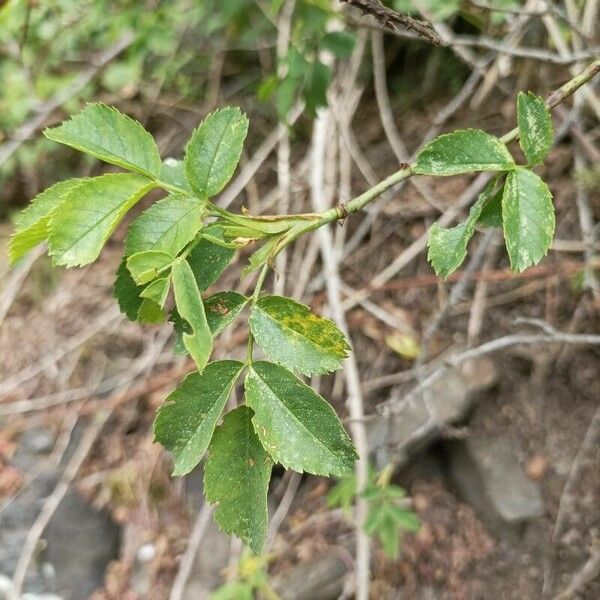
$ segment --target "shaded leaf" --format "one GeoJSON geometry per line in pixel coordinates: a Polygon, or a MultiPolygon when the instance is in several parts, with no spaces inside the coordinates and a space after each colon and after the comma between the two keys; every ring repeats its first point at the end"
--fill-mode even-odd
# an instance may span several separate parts
{"type": "Polygon", "coordinates": [[[217,504],[215,512],[215,519],[225,533],[238,535],[257,555],[262,552],[267,526],[267,492],[273,464],[260,442],[253,428],[251,420],[253,412],[246,406],[240,406],[226,415],[221,426],[217,427],[210,445],[204,473],[204,483],[205,495],[208,502],[217,504]]]}
{"type": "Polygon", "coordinates": [[[159,306],[163,307],[166,301],[170,287],[170,280],[167,276],[162,278],[156,279],[141,291],[140,296],[142,298],[146,298],[151,300],[159,306]]]}
{"type": "Polygon", "coordinates": [[[173,452],[174,459],[173,476],[183,475],[190,472],[201,460],[208,447],[218,420],[230,395],[235,382],[244,366],[241,362],[228,360],[209,363],[202,373],[195,372],[188,375],[168,397],[158,411],[154,425],[155,440],[173,452]]]}
{"type": "Polygon", "coordinates": [[[126,264],[136,284],[143,285],[158,277],[160,271],[168,267],[175,261],[175,257],[164,252],[156,251],[147,251],[134,254],[127,259],[126,264]]]}
{"type": "Polygon", "coordinates": [[[238,108],[227,107],[218,110],[208,115],[192,135],[186,149],[184,161],[184,166],[186,178],[194,192],[201,198],[213,196],[221,191],[231,177],[240,159],[244,141],[248,130],[248,121],[238,108]]]}
{"type": "Polygon", "coordinates": [[[520,92],[517,99],[517,115],[520,137],[520,145],[530,165],[537,165],[542,163],[552,148],[554,133],[551,115],[543,100],[534,94],[520,92]]]}
{"type": "Polygon", "coordinates": [[[217,293],[204,299],[205,310],[208,324],[214,338],[221,333],[240,313],[248,302],[249,298],[237,293],[230,291],[217,293]]]}
{"type": "MultiPolygon", "coordinates": [[[[202,238],[191,251],[187,258],[195,278],[197,286],[202,293],[207,290],[219,277],[231,261],[235,253],[234,249],[227,248],[218,245],[204,238],[202,238]]],[[[213,227],[207,229],[214,231],[213,227]]]]}
{"type": "Polygon", "coordinates": [[[165,322],[166,318],[165,313],[160,306],[153,301],[147,298],[143,298],[138,313],[137,318],[141,323],[157,324],[165,322]]]}
{"type": "MultiPolygon", "coordinates": [[[[217,293],[204,299],[204,305],[208,325],[214,338],[220,334],[240,313],[250,299],[232,291],[217,293]]],[[[184,355],[188,353],[183,343],[183,332],[191,333],[191,329],[185,320],[181,318],[176,309],[171,312],[170,320],[173,324],[176,335],[176,342],[175,349],[176,353],[184,355]]]]}
{"type": "Polygon", "coordinates": [[[13,264],[26,253],[40,243],[48,238],[48,226],[51,216],[69,193],[86,180],[82,179],[70,179],[56,184],[48,188],[36,196],[32,201],[17,217],[15,232],[9,241],[9,255],[11,264],[13,264]]]}
{"type": "Polygon", "coordinates": [[[120,311],[128,317],[132,321],[136,321],[138,317],[138,312],[142,304],[143,300],[140,295],[144,288],[136,284],[126,264],[126,260],[124,257],[119,266],[116,274],[116,278],[113,291],[113,296],[117,299],[120,311]]]}
{"type": "Polygon", "coordinates": [[[212,334],[208,325],[203,303],[191,268],[187,261],[182,260],[175,262],[172,268],[172,279],[176,305],[178,313],[189,325],[191,329],[191,333],[184,332],[182,337],[184,345],[192,357],[196,364],[198,370],[201,374],[212,353],[213,341],[212,334]]]}
{"type": "Polygon", "coordinates": [[[467,245],[475,230],[475,226],[481,214],[482,208],[489,195],[483,192],[472,207],[466,220],[453,228],[445,229],[434,223],[430,229],[428,241],[428,259],[438,276],[445,278],[457,269],[463,262],[467,252],[467,245]]]}
{"type": "Polygon", "coordinates": [[[528,267],[537,264],[546,254],[553,240],[555,224],[554,207],[552,201],[552,195],[547,185],[533,172],[520,168],[509,174],[506,180],[502,201],[502,207],[504,235],[512,269],[522,271],[528,267]]]}
{"type": "Polygon", "coordinates": [[[314,313],[310,308],[289,298],[271,295],[263,297],[252,307],[249,320],[250,328],[257,342],[269,358],[282,365],[307,375],[326,373],[340,369],[343,361],[349,354],[350,348],[343,334],[332,321],[314,313]]]}
{"type": "Polygon", "coordinates": [[[505,145],[497,138],[483,131],[482,130],[462,130],[442,135],[428,144],[418,153],[413,171],[418,174],[441,176],[452,175],[477,171],[505,171],[513,169],[515,165],[512,157],[505,145]]]}
{"type": "Polygon", "coordinates": [[[83,111],[57,127],[45,130],[44,135],[50,139],[69,146],[93,156],[105,162],[154,178],[159,176],[161,168],[161,159],[154,140],[141,124],[111,107],[98,103],[88,105],[83,111]]]}
{"type": "Polygon", "coordinates": [[[503,224],[502,209],[503,184],[498,187],[498,190],[494,185],[494,191],[488,195],[483,205],[477,224],[489,228],[501,228],[503,224]]]}
{"type": "Polygon", "coordinates": [[[192,197],[176,194],[172,194],[167,197],[153,204],[130,224],[125,242],[125,252],[128,256],[149,250],[162,251],[175,256],[191,241],[202,227],[202,220],[204,213],[204,203],[192,197]]]}
{"type": "Polygon", "coordinates": [[[334,410],[324,399],[285,368],[270,362],[260,361],[252,363],[245,381],[246,402],[254,411],[253,424],[262,444],[274,460],[291,469],[321,475],[340,475],[352,469],[357,456],[350,440],[334,410]]]}
{"type": "Polygon", "coordinates": [[[128,210],[155,186],[146,178],[139,175],[127,173],[115,173],[84,180],[66,194],[59,208],[52,213],[49,223],[49,253],[55,264],[69,267],[85,265],[94,261],[99,255],[105,243],[128,210]]]}

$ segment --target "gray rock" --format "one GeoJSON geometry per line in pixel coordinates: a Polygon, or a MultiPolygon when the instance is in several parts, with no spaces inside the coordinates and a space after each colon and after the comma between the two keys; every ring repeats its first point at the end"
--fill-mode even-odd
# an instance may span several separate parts
{"type": "MultiPolygon", "coordinates": [[[[105,569],[109,561],[118,558],[120,530],[111,520],[107,513],[95,511],[75,491],[70,490],[63,499],[42,536],[25,581],[23,598],[27,594],[41,598],[59,597],[65,600],[86,600],[93,590],[103,585],[105,569]]],[[[14,463],[31,477],[24,489],[0,509],[0,572],[8,577],[12,576],[27,534],[60,476],[61,470],[44,455],[51,449],[54,439],[44,430],[32,430],[22,436],[14,463]]],[[[72,445],[77,443],[77,435],[73,435],[72,445]]]]}
{"type": "Polygon", "coordinates": [[[464,364],[461,368],[449,369],[445,375],[430,386],[419,396],[406,404],[400,411],[388,416],[380,416],[367,423],[370,454],[379,469],[392,462],[401,465],[405,463],[409,456],[434,440],[445,426],[460,422],[469,413],[478,394],[494,385],[498,379],[494,363],[486,356],[464,364]]]}
{"type": "Polygon", "coordinates": [[[55,573],[54,590],[66,600],[83,600],[88,598],[95,589],[103,586],[105,571],[107,564],[118,557],[120,542],[120,530],[107,513],[102,511],[97,511],[90,507],[81,496],[74,491],[70,491],[64,498],[49,524],[44,534],[46,548],[42,555],[42,560],[51,565],[55,573]]]}
{"type": "Polygon", "coordinates": [[[509,437],[473,438],[448,444],[452,477],[463,497],[471,504],[479,510],[490,526],[498,532],[506,531],[506,525],[517,525],[541,515],[544,509],[541,493],[538,485],[527,478],[519,459],[519,453],[515,443],[509,437]]]}
{"type": "Polygon", "coordinates": [[[348,573],[348,566],[342,559],[339,551],[333,551],[308,562],[299,564],[273,578],[271,582],[276,593],[284,600],[334,600],[340,597],[343,590],[346,577],[348,573]]]}

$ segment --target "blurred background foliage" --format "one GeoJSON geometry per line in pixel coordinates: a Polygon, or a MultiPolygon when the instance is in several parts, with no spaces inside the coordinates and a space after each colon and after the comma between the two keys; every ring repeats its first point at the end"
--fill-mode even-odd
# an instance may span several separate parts
{"type": "MultiPolygon", "coordinates": [[[[0,9],[0,146],[20,134],[19,129],[36,115],[43,114],[53,99],[74,84],[77,90],[61,104],[63,111],[48,111],[47,125],[79,110],[87,100],[94,99],[121,106],[152,129],[158,112],[176,112],[179,107],[205,107],[210,104],[211,73],[219,62],[223,79],[231,84],[224,97],[232,96],[248,110],[267,119],[285,121],[295,102],[303,103],[305,117],[313,117],[317,108],[326,103],[326,93],[332,79],[332,69],[320,59],[321,50],[328,50],[337,59],[348,59],[355,44],[355,23],[350,20],[342,31],[343,19],[339,4],[330,0],[298,0],[294,7],[289,48],[278,60],[276,49],[278,16],[283,0],[175,0],[168,2],[159,0],[103,2],[99,0],[8,0],[0,9]],[[77,79],[119,45],[124,48],[79,89],[77,79]]],[[[94,168],[90,162],[73,164],[74,154],[60,150],[36,133],[5,160],[0,157],[0,216],[4,216],[51,182],[94,168]]],[[[423,42],[398,39],[394,60],[419,69],[395,69],[395,73],[405,73],[389,81],[395,100],[403,109],[418,102],[420,97],[436,90],[418,88],[414,81],[427,80],[427,70],[436,69],[435,84],[443,94],[456,92],[468,71],[447,49],[431,49],[423,42]]],[[[468,2],[425,0],[418,3],[436,18],[452,21],[454,30],[476,33],[501,28],[507,13],[484,10],[468,2]]],[[[393,0],[389,5],[408,13],[417,12],[411,0],[393,0]]],[[[508,9],[520,3],[507,0],[499,0],[494,4],[508,9]]]]}

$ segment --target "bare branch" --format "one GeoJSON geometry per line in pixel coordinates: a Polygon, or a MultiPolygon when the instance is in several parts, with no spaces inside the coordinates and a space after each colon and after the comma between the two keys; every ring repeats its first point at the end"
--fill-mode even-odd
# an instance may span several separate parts
{"type": "Polygon", "coordinates": [[[383,5],[377,0],[340,0],[359,9],[365,14],[373,16],[383,28],[395,32],[399,26],[414,32],[421,38],[436,46],[445,46],[444,42],[429,22],[412,18],[412,17],[397,12],[383,5]]]}

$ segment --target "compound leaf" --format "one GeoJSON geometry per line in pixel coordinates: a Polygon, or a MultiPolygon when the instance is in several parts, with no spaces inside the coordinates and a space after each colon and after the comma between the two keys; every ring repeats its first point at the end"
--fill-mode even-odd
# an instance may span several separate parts
{"type": "Polygon", "coordinates": [[[517,99],[517,115],[520,137],[520,145],[530,165],[537,165],[542,163],[550,151],[552,146],[554,135],[552,120],[550,113],[543,100],[534,94],[520,92],[517,99]]]}
{"type": "Polygon", "coordinates": [[[555,225],[555,218],[551,192],[546,184],[533,172],[523,168],[519,168],[508,175],[505,185],[502,201],[502,207],[504,235],[512,269],[522,271],[528,267],[537,264],[546,254],[552,242],[555,225]]]}
{"type": "Polygon", "coordinates": [[[251,311],[249,322],[252,333],[263,350],[273,361],[307,375],[327,373],[341,368],[343,359],[347,358],[350,348],[344,335],[332,321],[316,314],[307,306],[285,297],[271,295],[260,298],[251,311]]]}
{"type": "Polygon", "coordinates": [[[49,233],[48,237],[49,253],[55,264],[69,267],[85,265],[94,261],[99,255],[105,243],[128,210],[155,186],[141,175],[126,173],[113,173],[85,180],[68,191],[58,209],[52,212],[48,226],[49,233]]]}
{"type": "Polygon", "coordinates": [[[191,333],[184,332],[182,336],[184,345],[197,365],[198,372],[202,373],[211,355],[213,346],[213,337],[207,322],[204,305],[190,265],[184,260],[175,262],[172,268],[172,278],[176,305],[178,313],[188,324],[191,329],[191,333]]]}
{"type": "Polygon", "coordinates": [[[116,109],[100,103],[90,104],[80,113],[57,127],[45,130],[44,135],[50,139],[72,147],[106,162],[141,174],[151,178],[156,178],[160,175],[161,161],[158,149],[151,134],[146,131],[139,122],[121,113],[116,109]]]}
{"type": "Polygon", "coordinates": [[[234,384],[244,366],[242,362],[227,360],[209,363],[202,373],[195,372],[188,375],[168,397],[163,405],[159,408],[154,425],[155,440],[173,452],[174,458],[173,476],[185,475],[190,472],[200,461],[207,449],[219,418],[231,393],[234,384]]]}
{"type": "Polygon", "coordinates": [[[204,204],[195,198],[177,194],[172,194],[152,205],[131,223],[125,242],[125,253],[129,256],[139,252],[150,250],[163,251],[175,256],[193,239],[202,226],[202,219],[204,212],[204,204]]]}
{"type": "Polygon", "coordinates": [[[209,114],[193,133],[187,146],[184,161],[184,166],[186,178],[193,191],[201,198],[210,197],[220,192],[230,179],[239,161],[248,129],[248,119],[238,108],[226,107],[209,114]]]}
{"type": "Polygon", "coordinates": [[[67,194],[81,184],[84,179],[70,179],[56,184],[48,188],[36,196],[31,203],[20,213],[16,222],[15,232],[9,242],[9,257],[12,264],[37,245],[48,238],[48,225],[52,214],[64,200],[67,194]]]}
{"type": "Polygon", "coordinates": [[[514,160],[506,147],[498,138],[483,131],[471,129],[472,130],[461,130],[442,135],[428,144],[418,153],[413,171],[418,174],[440,176],[453,175],[478,171],[508,171],[515,167],[514,160]]]}
{"type": "Polygon", "coordinates": [[[351,441],[332,407],[310,387],[301,381],[292,373],[283,367],[266,361],[253,362],[245,379],[246,402],[254,411],[253,424],[262,444],[274,460],[286,467],[300,472],[304,471],[319,475],[340,475],[352,469],[357,456],[351,441]]]}
{"type": "Polygon", "coordinates": [[[238,535],[256,554],[261,554],[267,527],[267,492],[273,464],[252,427],[252,410],[246,406],[240,406],[226,415],[221,426],[217,427],[210,445],[204,473],[204,483],[205,495],[208,502],[217,504],[215,515],[216,520],[225,533],[238,535]]]}

